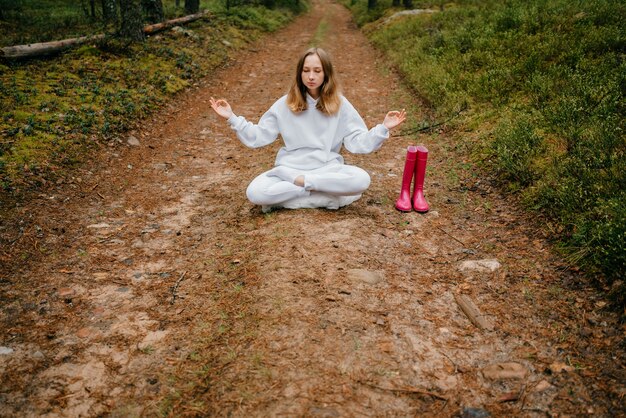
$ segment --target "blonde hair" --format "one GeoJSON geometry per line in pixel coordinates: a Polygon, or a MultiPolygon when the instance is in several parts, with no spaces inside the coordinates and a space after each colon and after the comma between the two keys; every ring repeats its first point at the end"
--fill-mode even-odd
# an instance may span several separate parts
{"type": "Polygon", "coordinates": [[[289,90],[287,97],[287,106],[295,113],[299,113],[307,109],[307,103],[306,98],[307,88],[302,79],[302,73],[306,57],[315,54],[320,58],[324,74],[324,80],[320,88],[320,96],[316,106],[318,110],[327,115],[332,115],[338,112],[340,107],[341,102],[339,94],[338,84],[334,74],[333,68],[329,54],[321,48],[309,48],[301,57],[298,62],[296,70],[295,79],[289,90]]]}

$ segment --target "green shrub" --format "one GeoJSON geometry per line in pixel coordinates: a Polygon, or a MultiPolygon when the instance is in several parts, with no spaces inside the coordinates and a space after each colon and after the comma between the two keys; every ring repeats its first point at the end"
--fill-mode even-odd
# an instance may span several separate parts
{"type": "Polygon", "coordinates": [[[522,115],[513,121],[503,119],[496,130],[493,140],[490,145],[496,164],[504,178],[514,185],[516,189],[527,187],[535,182],[538,176],[538,168],[536,164],[537,157],[542,154],[544,147],[542,137],[536,132],[537,127],[530,117],[522,115]]]}

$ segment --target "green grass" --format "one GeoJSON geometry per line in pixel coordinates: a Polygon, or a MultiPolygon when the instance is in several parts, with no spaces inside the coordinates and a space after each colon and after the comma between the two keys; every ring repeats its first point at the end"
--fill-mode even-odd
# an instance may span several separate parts
{"type": "Polygon", "coordinates": [[[326,36],[326,34],[328,30],[328,22],[325,17],[320,21],[320,22],[313,37],[309,43],[310,47],[316,47],[321,44],[324,40],[326,36]]]}
{"type": "Polygon", "coordinates": [[[0,188],[3,198],[41,187],[64,176],[67,169],[83,161],[88,149],[99,143],[114,142],[121,133],[135,126],[137,122],[156,110],[172,95],[204,76],[227,59],[232,52],[265,33],[273,31],[286,24],[294,15],[293,10],[277,8],[272,10],[261,7],[241,6],[226,11],[221,5],[222,10],[186,26],[192,37],[169,30],[152,37],[142,44],[128,45],[112,38],[98,44],[86,45],[63,54],[46,59],[0,63],[0,188]]]}
{"type": "MultiPolygon", "coordinates": [[[[403,74],[408,84],[443,119],[461,109],[467,108],[462,117],[455,119],[458,140],[464,143],[479,166],[499,177],[505,189],[517,195],[527,208],[549,218],[556,226],[558,245],[571,263],[583,267],[593,276],[600,274],[611,283],[626,276],[626,143],[624,135],[624,94],[626,83],[626,64],[624,57],[626,42],[626,4],[611,0],[572,1],[566,0],[486,0],[482,1],[462,0],[455,3],[417,2],[415,8],[431,7],[439,10],[434,14],[399,18],[383,25],[382,20],[366,24],[373,17],[387,16],[394,12],[384,1],[376,11],[366,11],[364,0],[359,0],[351,7],[371,39],[403,74]],[[462,135],[463,130],[470,130],[470,135],[462,135]]],[[[624,306],[626,292],[623,286],[615,292],[619,303],[624,306]]]]}

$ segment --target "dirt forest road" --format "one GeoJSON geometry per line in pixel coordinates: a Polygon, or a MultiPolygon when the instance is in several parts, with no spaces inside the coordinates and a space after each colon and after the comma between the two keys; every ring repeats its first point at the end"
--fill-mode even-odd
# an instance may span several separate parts
{"type": "Polygon", "coordinates": [[[603,307],[606,302],[560,261],[530,220],[511,206],[486,179],[462,175],[465,163],[444,131],[434,136],[398,135],[388,140],[380,151],[369,155],[345,155],[347,161],[370,172],[373,184],[360,200],[340,210],[282,210],[264,214],[244,198],[248,181],[271,166],[279,144],[256,150],[246,149],[208,107],[209,96],[227,98],[236,112],[255,121],[286,89],[298,55],[314,42],[333,54],[344,92],[371,127],[380,121],[387,110],[405,108],[416,121],[423,118],[417,102],[354,25],[346,9],[328,0],[317,0],[311,12],[263,40],[131,133],[140,145],[104,149],[94,167],[85,167],[74,182],[19,209],[27,237],[42,254],[38,262],[21,263],[18,254],[0,279],[0,416],[239,416],[340,417],[373,416],[551,416],[616,416],[624,413],[623,329],[603,307]],[[431,150],[425,190],[432,210],[426,215],[398,212],[392,207],[399,191],[406,146],[420,142],[431,150]],[[454,299],[460,294],[471,299],[495,328],[482,330],[472,324],[454,299]]]}

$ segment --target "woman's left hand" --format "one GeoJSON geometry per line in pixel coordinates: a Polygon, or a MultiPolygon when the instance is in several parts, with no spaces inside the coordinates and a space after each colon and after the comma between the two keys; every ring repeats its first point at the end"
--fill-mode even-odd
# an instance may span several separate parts
{"type": "Polygon", "coordinates": [[[384,119],[383,123],[385,127],[389,130],[399,125],[405,121],[406,117],[406,113],[404,109],[401,111],[392,111],[388,112],[384,119]]]}

